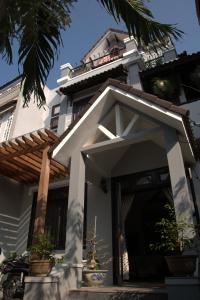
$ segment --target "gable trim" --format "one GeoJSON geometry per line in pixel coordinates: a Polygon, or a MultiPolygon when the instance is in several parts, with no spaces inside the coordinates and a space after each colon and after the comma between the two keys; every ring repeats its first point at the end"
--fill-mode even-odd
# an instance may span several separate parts
{"type": "Polygon", "coordinates": [[[54,157],[62,147],[70,138],[77,129],[81,126],[84,121],[90,114],[93,110],[99,103],[105,95],[109,93],[110,89],[110,87],[107,87],[104,91],[98,98],[98,100],[93,103],[85,113],[83,117],[79,120],[69,133],[69,134],[66,135],[55,149],[53,149],[52,157],[54,157]]]}
{"type": "Polygon", "coordinates": [[[71,124],[68,128],[60,137],[58,142],[51,148],[49,152],[55,156],[65,143],[72,135],[75,131],[78,128],[93,109],[105,95],[108,91],[113,90],[120,91],[123,95],[127,95],[136,97],[145,103],[147,101],[150,107],[160,108],[162,112],[166,110],[171,117],[175,117],[179,119],[183,123],[186,134],[188,140],[191,145],[192,152],[197,160],[199,156],[198,146],[194,138],[191,126],[190,125],[189,114],[189,110],[179,107],[168,101],[161,99],[156,96],[147,93],[141,90],[138,90],[129,85],[123,83],[118,80],[108,79],[97,92],[89,102],[87,106],[80,116],[76,119],[71,124]],[[93,105],[96,100],[98,102],[94,105],[93,105]],[[80,123],[80,118],[82,120],[80,123]]]}

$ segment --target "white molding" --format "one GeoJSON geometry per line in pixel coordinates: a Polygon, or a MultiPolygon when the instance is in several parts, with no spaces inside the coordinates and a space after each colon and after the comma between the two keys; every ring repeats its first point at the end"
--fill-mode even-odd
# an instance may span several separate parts
{"type": "Polygon", "coordinates": [[[110,139],[114,139],[117,137],[105,127],[103,125],[99,124],[98,127],[99,130],[106,136],[110,139]]]}
{"type": "Polygon", "coordinates": [[[116,104],[115,107],[115,113],[116,129],[116,134],[117,136],[121,136],[122,135],[123,127],[123,122],[121,109],[119,104],[116,104]]]}
{"type": "Polygon", "coordinates": [[[54,150],[52,154],[52,158],[54,158],[56,155],[67,142],[78,128],[81,127],[82,124],[85,120],[92,112],[95,107],[98,106],[98,105],[105,96],[108,95],[109,91],[110,91],[110,87],[107,87],[104,91],[91,106],[86,112],[82,118],[79,121],[72,129],[67,135],[58,145],[54,150]]]}
{"type": "Polygon", "coordinates": [[[137,114],[135,114],[127,126],[122,135],[123,136],[125,136],[129,134],[131,130],[134,126],[138,120],[139,119],[139,115],[137,114]]]}
{"type": "Polygon", "coordinates": [[[154,110],[164,114],[167,116],[169,116],[181,122],[182,121],[182,117],[177,113],[170,111],[166,108],[164,108],[145,99],[141,96],[137,96],[127,92],[125,93],[124,91],[117,87],[111,85],[110,87],[112,91],[113,91],[119,95],[126,96],[131,99],[135,102],[142,104],[143,106],[147,108],[154,109],[154,110]]]}
{"type": "Polygon", "coordinates": [[[149,140],[153,137],[163,131],[161,127],[153,127],[155,128],[148,129],[134,134],[128,135],[124,137],[117,137],[114,139],[90,145],[91,146],[86,146],[81,149],[82,152],[86,154],[91,154],[100,152],[120,147],[132,144],[139,143],[140,143],[144,141],[149,140]]]}

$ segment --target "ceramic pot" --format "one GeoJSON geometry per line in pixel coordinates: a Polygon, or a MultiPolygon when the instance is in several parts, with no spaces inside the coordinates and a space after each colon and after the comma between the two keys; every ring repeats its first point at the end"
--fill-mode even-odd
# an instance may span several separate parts
{"type": "Polygon", "coordinates": [[[94,286],[98,287],[99,286],[104,286],[105,279],[107,274],[107,270],[89,270],[85,269],[87,270],[83,270],[83,279],[86,286],[90,286],[90,287],[94,286]]]}
{"type": "Polygon", "coordinates": [[[195,271],[196,267],[196,262],[197,256],[193,255],[179,255],[175,256],[165,256],[166,261],[170,272],[173,276],[181,276],[183,277],[188,276],[192,276],[195,271]]]}
{"type": "Polygon", "coordinates": [[[50,274],[51,270],[52,270],[53,264],[51,261],[47,260],[31,260],[30,263],[30,271],[31,275],[35,276],[39,276],[44,277],[50,274]]]}

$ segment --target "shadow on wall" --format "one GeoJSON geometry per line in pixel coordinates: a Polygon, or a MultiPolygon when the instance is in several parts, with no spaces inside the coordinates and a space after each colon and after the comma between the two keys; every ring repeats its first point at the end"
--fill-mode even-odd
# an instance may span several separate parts
{"type": "Polygon", "coordinates": [[[3,176],[0,176],[0,247],[2,248],[4,255],[7,255],[11,252],[16,251],[17,236],[18,230],[20,210],[21,205],[22,185],[18,183],[3,176]]]}
{"type": "Polygon", "coordinates": [[[174,191],[175,206],[177,211],[175,212],[180,216],[188,217],[192,222],[193,212],[192,204],[191,202],[189,198],[188,200],[188,196],[186,188],[187,183],[185,177],[181,177],[177,184],[176,185],[174,191]]]}
{"type": "MultiPolygon", "coordinates": [[[[82,262],[82,253],[83,231],[83,220],[84,210],[83,205],[82,205],[75,200],[72,200],[72,201],[68,208],[67,221],[67,226],[66,249],[66,254],[65,259],[66,263],[70,262],[70,263],[75,265],[77,264],[81,264],[82,262]],[[77,256],[80,257],[80,261],[77,260],[77,256]]],[[[82,276],[82,270],[78,268],[73,268],[72,271],[69,267],[65,272],[64,276],[64,280],[68,280],[72,276],[71,280],[69,280],[69,284],[75,285],[75,286],[79,287],[81,286],[82,276]],[[74,271],[74,274],[70,273],[74,271]]]]}
{"type": "Polygon", "coordinates": [[[59,278],[59,282],[57,283],[43,284],[39,283],[26,284],[24,300],[44,299],[59,300],[64,299],[68,299],[68,292],[70,288],[80,287],[82,280],[82,268],[70,268],[70,266],[75,266],[82,263],[82,250],[83,216],[83,206],[74,199],[68,208],[67,221],[67,229],[66,248],[65,263],[70,265],[68,267],[63,267],[62,265],[58,265],[56,269],[58,271],[60,271],[59,278]],[[81,261],[78,261],[77,256],[81,255],[81,261]],[[79,246],[81,242],[81,248],[79,246]]]}
{"type": "Polygon", "coordinates": [[[18,235],[16,249],[17,253],[22,253],[26,250],[27,246],[27,243],[29,231],[29,227],[31,212],[31,205],[30,203],[23,213],[20,216],[19,220],[18,231],[18,235]]]}
{"type": "Polygon", "coordinates": [[[12,252],[16,251],[17,234],[18,228],[19,218],[14,217],[9,215],[0,213],[0,246],[2,250],[3,254],[2,253],[0,260],[2,257],[2,260],[5,254],[5,256],[9,255],[10,252],[12,252]]]}

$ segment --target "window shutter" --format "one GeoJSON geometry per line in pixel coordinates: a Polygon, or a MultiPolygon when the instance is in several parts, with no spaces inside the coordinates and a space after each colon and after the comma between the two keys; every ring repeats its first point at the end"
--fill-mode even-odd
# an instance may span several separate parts
{"type": "Polygon", "coordinates": [[[9,138],[11,127],[13,120],[13,114],[11,114],[8,118],[6,122],[5,129],[3,137],[4,142],[5,140],[6,142],[9,138]]]}

